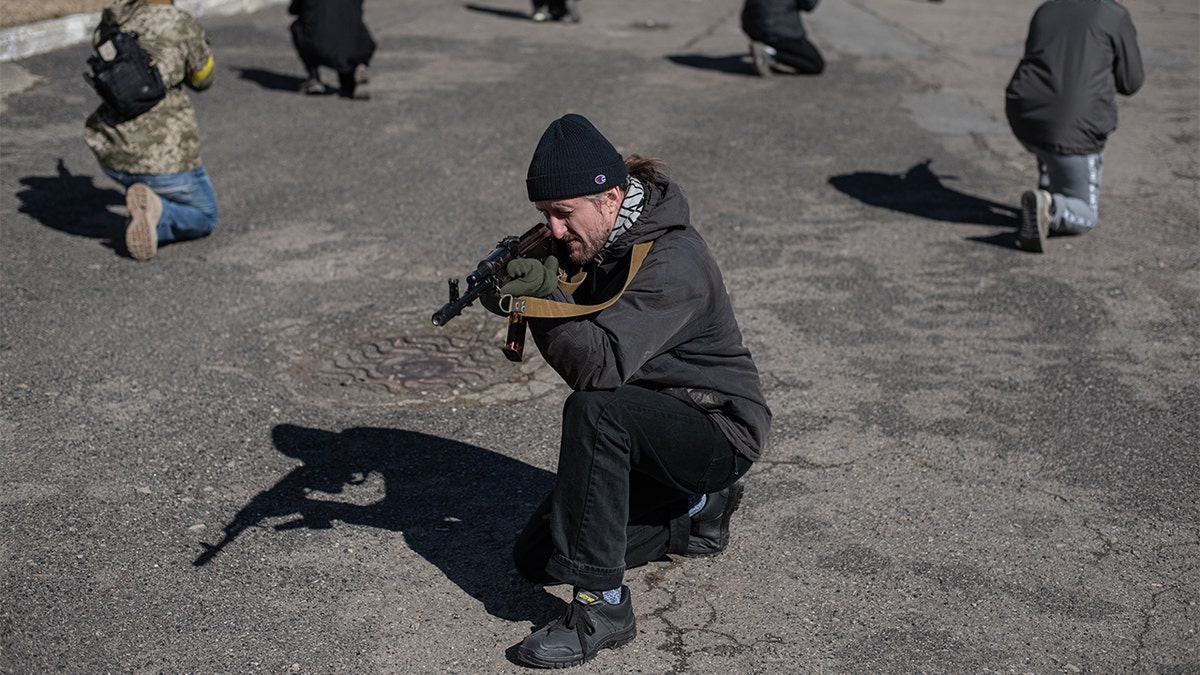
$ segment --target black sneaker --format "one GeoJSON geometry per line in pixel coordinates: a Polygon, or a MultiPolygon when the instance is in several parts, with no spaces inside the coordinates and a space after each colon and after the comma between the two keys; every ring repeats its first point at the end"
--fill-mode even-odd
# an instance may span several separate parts
{"type": "Polygon", "coordinates": [[[744,483],[740,479],[719,492],[707,493],[707,500],[704,506],[692,519],[689,541],[685,557],[705,557],[717,555],[724,551],[730,541],[729,523],[732,515],[738,508],[744,492],[744,483]]]}
{"type": "Polygon", "coordinates": [[[563,616],[525,638],[517,652],[519,660],[531,666],[547,668],[563,668],[582,664],[594,657],[599,650],[606,648],[617,648],[633,640],[636,635],[636,628],[629,588],[622,585],[622,601],[615,605],[606,602],[600,594],[578,589],[563,616]]]}

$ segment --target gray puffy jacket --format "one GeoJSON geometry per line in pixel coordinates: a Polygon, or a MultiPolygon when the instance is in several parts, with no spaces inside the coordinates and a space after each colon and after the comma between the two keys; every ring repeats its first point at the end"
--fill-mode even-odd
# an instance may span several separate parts
{"type": "Polygon", "coordinates": [[[1143,67],[1135,29],[1128,11],[1114,0],[1051,0],[1038,8],[1031,21],[1024,54],[1006,89],[1006,116],[1016,137],[1027,145],[1063,155],[1095,154],[1102,151],[1108,136],[1118,125],[1116,94],[1133,95],[1143,83],[1143,67]]]}

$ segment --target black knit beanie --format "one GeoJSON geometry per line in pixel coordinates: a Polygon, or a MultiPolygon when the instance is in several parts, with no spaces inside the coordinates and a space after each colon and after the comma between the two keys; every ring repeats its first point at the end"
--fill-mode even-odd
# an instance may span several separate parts
{"type": "Polygon", "coordinates": [[[527,190],[530,201],[566,199],[598,193],[623,184],[627,174],[624,160],[611,143],[583,116],[571,113],[552,122],[542,136],[532,157],[527,176],[527,190]]]}

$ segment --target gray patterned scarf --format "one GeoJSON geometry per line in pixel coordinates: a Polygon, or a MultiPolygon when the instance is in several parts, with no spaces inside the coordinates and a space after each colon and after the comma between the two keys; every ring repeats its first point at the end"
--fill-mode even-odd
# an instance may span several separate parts
{"type": "Polygon", "coordinates": [[[643,184],[631,176],[628,180],[627,192],[620,207],[617,219],[606,243],[599,253],[593,258],[596,264],[602,263],[607,254],[617,240],[632,228],[640,216],[644,206],[646,194],[643,184]]]}

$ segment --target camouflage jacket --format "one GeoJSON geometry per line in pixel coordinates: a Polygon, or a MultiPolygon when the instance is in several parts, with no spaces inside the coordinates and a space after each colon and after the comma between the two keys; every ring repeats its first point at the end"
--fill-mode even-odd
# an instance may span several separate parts
{"type": "MultiPolygon", "coordinates": [[[[213,56],[210,45],[202,27],[192,16],[168,3],[143,0],[119,0],[102,11],[101,24],[118,24],[125,31],[137,34],[139,43],[156,61],[162,79],[170,89],[166,97],[151,109],[133,119],[121,120],[103,102],[86,121],[85,141],[103,165],[119,171],[135,174],[169,174],[192,170],[200,165],[200,138],[195,112],[188,95],[181,89],[184,84],[197,91],[207,89],[214,80],[213,56]]],[[[98,30],[93,37],[93,44],[98,40],[98,30]]]]}

